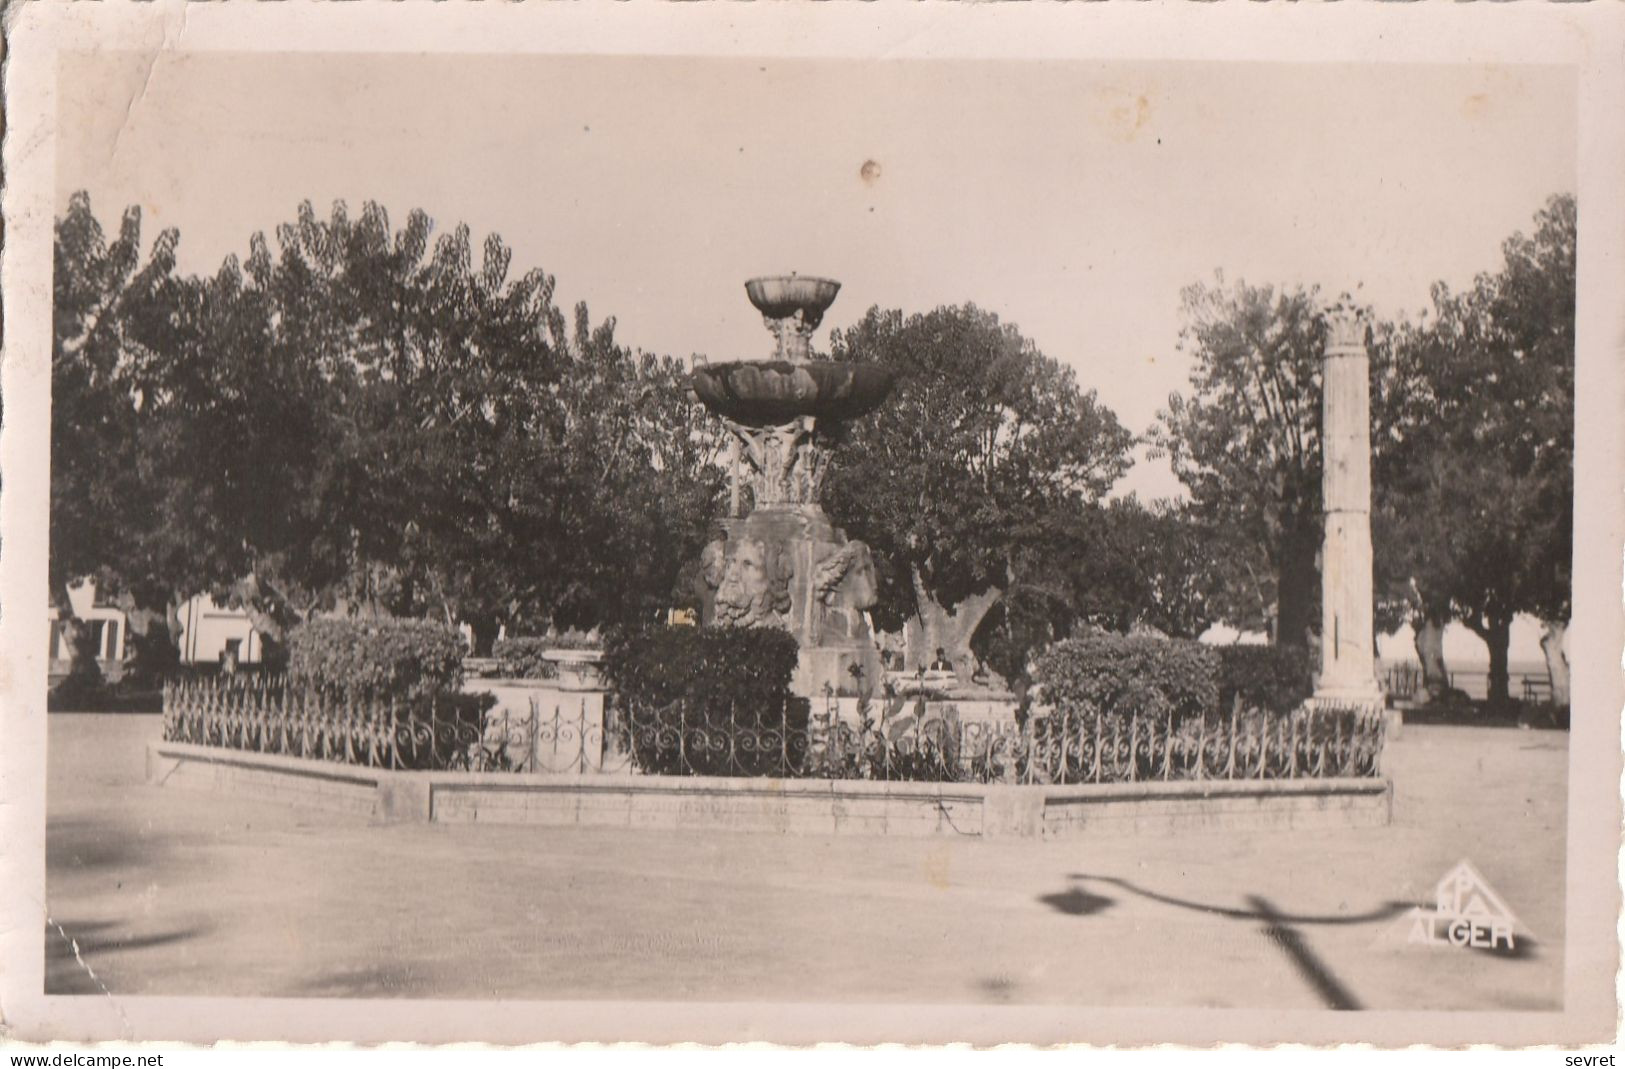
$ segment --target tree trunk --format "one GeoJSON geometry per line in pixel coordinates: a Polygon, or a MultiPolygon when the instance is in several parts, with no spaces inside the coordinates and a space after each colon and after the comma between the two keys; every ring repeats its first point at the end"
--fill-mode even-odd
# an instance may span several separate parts
{"type": "Polygon", "coordinates": [[[252,626],[268,643],[279,646],[283,644],[286,637],[284,628],[272,609],[262,587],[257,578],[251,576],[236,587],[233,592],[243,611],[247,615],[252,626]]]}
{"type": "Polygon", "coordinates": [[[177,651],[178,656],[182,649],[183,635],[183,625],[180,614],[182,608],[188,599],[183,598],[178,592],[174,592],[166,605],[165,620],[171,641],[177,651]]]}
{"type": "Polygon", "coordinates": [[[1440,700],[1449,686],[1449,677],[1444,655],[1443,644],[1445,621],[1431,614],[1423,613],[1413,618],[1414,645],[1421,666],[1423,686],[1430,700],[1440,700]]]}
{"type": "Polygon", "coordinates": [[[89,624],[75,613],[67,586],[63,585],[56,591],[54,600],[57,611],[57,618],[69,651],[69,675],[77,682],[92,679],[99,680],[101,675],[100,668],[96,660],[96,651],[92,643],[89,624]]]}
{"type": "Polygon", "coordinates": [[[149,637],[155,625],[167,616],[164,609],[140,604],[132,594],[126,591],[119,595],[117,605],[125,615],[129,636],[149,637]]]}
{"type": "Polygon", "coordinates": [[[482,657],[490,657],[493,653],[494,644],[501,627],[501,621],[493,614],[488,614],[475,612],[469,614],[462,622],[467,623],[473,634],[473,656],[482,657]]]}
{"type": "Polygon", "coordinates": [[[118,606],[125,614],[127,631],[125,644],[128,667],[125,678],[132,682],[149,684],[160,682],[170,674],[178,664],[180,649],[179,604],[155,606],[144,604],[128,590],[119,596],[118,606]]]}
{"type": "Polygon", "coordinates": [[[1491,620],[1486,624],[1475,621],[1466,621],[1468,627],[1486,643],[1489,655],[1489,671],[1487,701],[1490,709],[1504,709],[1510,701],[1509,668],[1510,620],[1491,620]]]}
{"type": "Polygon", "coordinates": [[[1277,570],[1277,625],[1275,639],[1279,645],[1305,647],[1310,644],[1310,633],[1316,623],[1320,607],[1316,558],[1320,548],[1321,532],[1314,524],[1300,524],[1284,533],[1277,570]]]}
{"type": "Polygon", "coordinates": [[[936,650],[941,648],[952,665],[959,681],[968,685],[974,672],[975,658],[970,648],[971,640],[987,614],[1003,595],[1002,589],[992,587],[963,599],[950,610],[939,603],[929,594],[917,570],[913,575],[917,614],[906,622],[907,646],[905,668],[911,672],[929,666],[935,658],[936,650]]]}
{"type": "Polygon", "coordinates": [[[1544,653],[1551,684],[1553,703],[1559,706],[1567,706],[1570,702],[1569,660],[1563,646],[1568,624],[1566,620],[1543,620],[1543,632],[1540,644],[1544,653]]]}

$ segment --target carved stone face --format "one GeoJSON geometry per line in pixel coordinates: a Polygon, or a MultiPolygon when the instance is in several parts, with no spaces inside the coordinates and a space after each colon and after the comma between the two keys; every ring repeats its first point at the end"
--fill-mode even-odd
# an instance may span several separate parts
{"type": "Polygon", "coordinates": [[[854,543],[861,548],[856,552],[842,588],[848,604],[852,608],[860,610],[872,607],[878,599],[878,581],[873,557],[867,546],[862,543],[854,543]]]}
{"type": "Polygon", "coordinates": [[[767,544],[760,540],[744,540],[736,543],[723,568],[716,596],[716,611],[719,622],[741,626],[764,625],[778,622],[778,615],[790,609],[789,576],[783,567],[782,554],[772,552],[767,544]]]}
{"type": "Polygon", "coordinates": [[[708,543],[701,555],[701,570],[705,585],[713,590],[721,586],[726,568],[726,541],[719,539],[708,543]]]}

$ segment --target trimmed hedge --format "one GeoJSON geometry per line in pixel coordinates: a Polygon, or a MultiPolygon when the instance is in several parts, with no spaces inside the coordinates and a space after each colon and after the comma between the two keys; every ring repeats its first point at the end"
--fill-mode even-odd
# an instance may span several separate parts
{"type": "Polygon", "coordinates": [[[1269,645],[1210,646],[1189,640],[1099,634],[1060,642],[1036,660],[1035,681],[1042,685],[1045,702],[1057,708],[1090,714],[1160,716],[1230,710],[1239,696],[1241,709],[1269,716],[1287,715],[1313,694],[1313,659],[1307,650],[1269,645]]]}
{"type": "Polygon", "coordinates": [[[622,717],[620,727],[637,766],[644,772],[667,774],[767,775],[781,760],[778,752],[751,753],[752,745],[736,745],[731,752],[716,750],[717,739],[764,741],[766,733],[805,733],[810,710],[807,701],[792,698],[789,687],[799,651],[794,636],[779,628],[669,627],[617,636],[606,649],[605,669],[630,717],[622,717]],[[681,735],[703,743],[680,750],[670,742],[681,735]]]}
{"type": "Polygon", "coordinates": [[[779,703],[789,695],[789,683],[797,662],[798,646],[793,636],[783,629],[762,627],[667,627],[621,635],[608,644],[604,669],[623,699],[634,706],[663,706],[679,700],[706,706],[760,707],[779,703]]]}
{"type": "Polygon", "coordinates": [[[460,633],[448,625],[423,620],[384,618],[368,619],[318,618],[300,625],[289,634],[289,677],[295,684],[309,687],[333,699],[347,701],[400,701],[411,705],[447,698],[459,692],[463,683],[462,662],[466,648],[460,633]]]}
{"type": "Polygon", "coordinates": [[[1214,649],[1191,640],[1102,634],[1066,640],[1053,646],[1036,660],[1034,675],[1048,704],[1075,712],[1127,717],[1134,714],[1159,718],[1169,713],[1196,714],[1217,706],[1219,658],[1214,649]]]}
{"type": "Polygon", "coordinates": [[[1314,666],[1310,652],[1304,648],[1269,645],[1231,645],[1217,648],[1219,658],[1218,701],[1221,708],[1229,709],[1239,695],[1243,707],[1259,709],[1272,714],[1283,715],[1296,708],[1312,695],[1314,666]]]}

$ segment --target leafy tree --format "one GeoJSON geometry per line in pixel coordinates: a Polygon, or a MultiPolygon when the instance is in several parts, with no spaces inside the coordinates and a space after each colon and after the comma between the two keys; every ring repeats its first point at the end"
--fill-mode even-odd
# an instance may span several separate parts
{"type": "MultiPolygon", "coordinates": [[[[1516,235],[1504,246],[1506,265],[1460,294],[1435,286],[1431,321],[1372,325],[1373,513],[1379,628],[1412,622],[1428,686],[1436,694],[1444,685],[1443,628],[1457,618],[1486,641],[1491,653],[1491,697],[1507,698],[1507,643],[1513,615],[1529,611],[1548,621],[1548,647],[1559,648],[1567,612],[1572,517],[1574,201],[1558,196],[1540,213],[1533,236],[1516,235]]],[[[1226,286],[1221,278],[1215,286],[1193,286],[1183,295],[1187,322],[1182,344],[1196,359],[1190,399],[1173,396],[1150,437],[1191,492],[1193,510],[1211,528],[1236,533],[1243,554],[1217,602],[1228,623],[1248,601],[1246,542],[1264,548],[1272,567],[1277,641],[1302,642],[1315,622],[1318,597],[1315,557],[1320,544],[1320,363],[1325,341],[1315,291],[1226,286]]],[[[1567,673],[1553,656],[1559,690],[1567,673]]]]}
{"type": "Polygon", "coordinates": [[[1171,637],[1196,639],[1222,618],[1219,601],[1226,587],[1225,570],[1234,552],[1223,532],[1214,530],[1200,522],[1187,504],[1158,501],[1147,507],[1132,498],[1116,501],[1097,515],[1098,536],[1071,558],[1083,565],[1078,596],[1087,616],[1123,633],[1148,628],[1171,637]],[[1090,603],[1106,590],[1116,605],[1115,616],[1090,611],[1090,603]],[[1097,576],[1103,564],[1109,575],[1097,576]]]}
{"type": "Polygon", "coordinates": [[[1277,290],[1239,282],[1229,286],[1220,274],[1213,285],[1196,284],[1184,290],[1181,348],[1193,358],[1190,395],[1173,394],[1149,434],[1156,455],[1165,455],[1190,494],[1192,513],[1210,529],[1232,532],[1240,558],[1227,571],[1230,581],[1217,602],[1226,606],[1225,621],[1243,627],[1257,619],[1255,607],[1261,599],[1274,605],[1274,637],[1279,644],[1304,645],[1317,622],[1319,602],[1317,557],[1321,541],[1321,364],[1326,337],[1317,289],[1277,290]]]}
{"type": "Polygon", "coordinates": [[[1389,339],[1391,384],[1372,406],[1377,424],[1375,533],[1384,588],[1408,600],[1430,689],[1437,691],[1444,664],[1435,647],[1445,622],[1456,618],[1486,642],[1490,655],[1490,701],[1507,701],[1509,628],[1516,613],[1529,612],[1547,621],[1547,651],[1556,690],[1566,699],[1566,667],[1559,648],[1569,609],[1572,548],[1575,207],[1573,197],[1554,197],[1537,216],[1534,235],[1515,234],[1504,246],[1505,263],[1500,273],[1482,275],[1463,293],[1436,285],[1429,321],[1397,328],[1389,339]]]}
{"type": "Polygon", "coordinates": [[[912,315],[872,308],[859,323],[832,338],[835,360],[879,363],[898,375],[892,400],[856,427],[840,447],[825,485],[827,506],[837,521],[874,548],[882,584],[876,620],[889,631],[905,624],[909,637],[909,665],[927,664],[939,646],[968,674],[972,639],[990,610],[1017,581],[1023,558],[1052,538],[1058,525],[1104,494],[1128,466],[1132,437],[1074,374],[993,314],[968,304],[912,315]]]}
{"type": "Polygon", "coordinates": [[[372,609],[468,620],[485,641],[501,622],[520,628],[617,622],[637,617],[669,602],[679,564],[698,553],[720,486],[715,437],[703,432],[677,360],[633,353],[615,342],[613,319],[594,326],[585,304],[576,306],[573,325],[553,303],[554,278],[537,270],[509,283],[510,252],[495,234],[487,239],[476,271],[466,226],[440,237],[424,263],[430,225],[418,212],[392,239],[383,210],[369,204],[354,235],[340,207],[327,225],[311,223],[304,209],[300,230],[279,240],[305,250],[300,261],[328,267],[327,293],[338,327],[327,331],[357,353],[349,389],[356,425],[345,433],[342,472],[352,548],[350,602],[372,609]]]}
{"type": "Polygon", "coordinates": [[[293,622],[318,610],[426,615],[473,622],[487,639],[497,626],[613,621],[667,602],[680,560],[697,552],[722,478],[677,361],[629,351],[615,343],[612,320],[594,327],[584,305],[576,309],[574,331],[553,303],[554,280],[539,270],[509,281],[510,251],[493,234],[476,269],[466,226],[431,241],[432,224],[418,211],[397,232],[374,203],[353,221],[342,203],[321,221],[307,202],[271,243],[254,234],[245,266],[231,257],[212,278],[175,278],[168,236],[146,273],[133,270],[133,226],[112,250],[101,249],[88,202],[79,196],[58,226],[58,415],[53,444],[68,472],[53,500],[53,570],[69,578],[96,570],[113,573],[124,588],[177,605],[196,592],[211,592],[244,606],[273,641],[293,622]],[[74,432],[81,422],[117,431],[116,445],[88,444],[74,432]]]}
{"type": "Polygon", "coordinates": [[[1215,599],[1223,590],[1222,574],[1230,556],[1221,535],[1196,522],[1185,505],[1161,501],[1145,507],[1133,496],[1108,503],[1094,503],[1074,513],[1056,517],[1045,537],[1018,548],[1011,565],[1012,583],[977,635],[972,647],[985,662],[1011,682],[1025,678],[1031,653],[1054,642],[1086,632],[1103,631],[1123,634],[1150,631],[1177,638],[1197,638],[1219,618],[1215,599]]]}
{"type": "Polygon", "coordinates": [[[1543,648],[1554,685],[1554,696],[1562,705],[1568,703],[1568,663],[1562,647],[1572,607],[1575,319],[1577,248],[1577,205],[1573,195],[1552,196],[1536,216],[1533,234],[1516,234],[1503,245],[1504,264],[1490,310],[1497,325],[1503,359],[1514,368],[1505,381],[1522,392],[1509,397],[1517,445],[1511,453],[1535,478],[1533,548],[1527,553],[1529,598],[1526,609],[1544,622],[1543,648]]]}
{"type": "Polygon", "coordinates": [[[1374,554],[1375,619],[1378,632],[1389,633],[1409,622],[1426,692],[1437,699],[1450,687],[1443,643],[1445,628],[1454,619],[1448,582],[1453,566],[1449,555],[1451,518],[1443,506],[1447,459],[1440,451],[1439,403],[1428,378],[1433,359],[1426,334],[1413,323],[1377,323],[1372,335],[1374,351],[1380,353],[1372,393],[1372,530],[1374,554]]]}
{"type": "MultiPolygon", "coordinates": [[[[172,333],[167,310],[179,284],[174,274],[177,232],[161,231],[143,261],[140,209],[126,210],[116,238],[109,243],[84,193],[75,194],[56,226],[53,285],[52,441],[49,585],[60,609],[67,611],[67,585],[85,577],[98,577],[105,593],[122,594],[108,565],[130,553],[132,540],[124,503],[141,498],[142,489],[133,461],[142,401],[131,370],[150,353],[167,345],[172,333]]],[[[129,604],[132,628],[143,638],[156,617],[129,604]]],[[[73,641],[76,662],[83,642],[73,641]]]]}

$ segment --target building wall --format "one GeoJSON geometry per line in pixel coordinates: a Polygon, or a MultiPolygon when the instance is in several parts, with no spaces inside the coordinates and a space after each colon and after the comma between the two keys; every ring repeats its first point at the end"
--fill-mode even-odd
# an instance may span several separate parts
{"type": "Polygon", "coordinates": [[[196,595],[181,609],[181,659],[183,663],[218,663],[232,643],[236,643],[238,664],[259,663],[263,653],[262,642],[244,611],[218,605],[207,595],[196,595]]]}
{"type": "MultiPolygon", "coordinates": [[[[98,603],[96,582],[86,579],[68,588],[70,618],[77,618],[89,627],[97,649],[97,659],[105,671],[122,663],[125,653],[128,624],[125,613],[113,606],[98,603]]],[[[56,607],[48,609],[49,629],[48,651],[53,675],[63,672],[73,656],[68,623],[56,607]]]]}
{"type": "MultiPolygon", "coordinates": [[[[123,659],[127,625],[124,613],[116,609],[98,608],[77,616],[90,627],[96,643],[98,661],[117,662],[123,659]]],[[[54,608],[49,613],[51,632],[49,657],[54,661],[72,660],[73,652],[69,636],[68,621],[61,618],[54,608]]]]}

